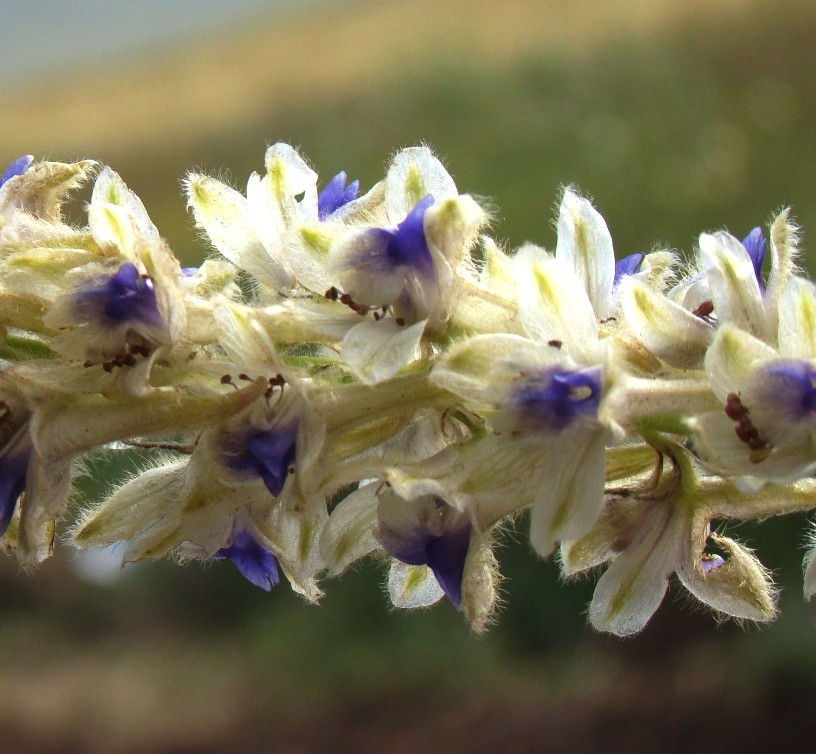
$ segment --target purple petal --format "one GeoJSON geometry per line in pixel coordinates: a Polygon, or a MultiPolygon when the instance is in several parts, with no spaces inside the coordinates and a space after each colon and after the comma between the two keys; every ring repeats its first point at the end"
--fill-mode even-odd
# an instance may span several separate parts
{"type": "Polygon", "coordinates": [[[32,446],[29,433],[26,429],[15,436],[0,456],[0,537],[6,532],[14,512],[17,502],[25,487],[27,473],[32,451],[32,446]]]}
{"type": "Polygon", "coordinates": [[[764,400],[777,408],[784,419],[793,422],[803,419],[816,412],[816,372],[808,361],[800,360],[791,360],[786,362],[772,364],[763,370],[762,395],[764,400]]]}
{"type": "Polygon", "coordinates": [[[295,463],[298,422],[294,421],[284,426],[253,434],[243,440],[243,445],[237,448],[233,447],[222,455],[222,459],[226,466],[237,471],[247,472],[262,479],[270,493],[276,497],[281,494],[289,473],[289,468],[295,463]]]}
{"type": "Polygon", "coordinates": [[[279,582],[279,573],[276,559],[273,554],[264,548],[254,540],[248,532],[241,530],[236,534],[232,543],[227,547],[221,549],[214,555],[214,559],[229,559],[235,564],[241,574],[254,585],[268,591],[279,582]]]}
{"type": "Polygon", "coordinates": [[[442,501],[436,500],[438,521],[428,522],[427,526],[419,525],[407,531],[394,529],[386,525],[380,520],[378,537],[384,549],[393,557],[409,565],[427,565],[434,574],[442,590],[457,610],[461,609],[461,592],[465,563],[470,544],[471,523],[465,515],[455,511],[442,501]],[[439,527],[435,523],[441,523],[441,533],[439,527]]]}
{"type": "Polygon", "coordinates": [[[622,259],[616,261],[613,282],[613,289],[617,287],[620,281],[624,277],[636,274],[645,257],[644,253],[638,252],[627,256],[622,259]]]}
{"type": "Polygon", "coordinates": [[[411,211],[390,235],[386,250],[387,256],[395,267],[403,266],[411,268],[419,272],[426,277],[432,277],[434,268],[432,256],[428,247],[424,229],[424,216],[426,211],[434,202],[433,196],[428,195],[417,203],[411,211]]]}
{"type": "Polygon", "coordinates": [[[425,529],[419,528],[409,531],[399,531],[384,525],[381,520],[378,531],[380,542],[385,550],[396,559],[409,565],[426,565],[428,560],[427,550],[430,543],[436,536],[425,529]]]}
{"type": "Polygon", "coordinates": [[[318,216],[319,220],[325,220],[340,208],[356,198],[359,190],[359,181],[355,180],[346,187],[347,174],[342,170],[330,181],[318,195],[318,216]]]}
{"type": "Polygon", "coordinates": [[[101,324],[113,327],[122,323],[139,322],[158,329],[163,328],[163,320],[158,309],[155,291],[149,278],[143,278],[132,263],[126,263],[114,274],[96,285],[90,286],[74,294],[74,306],[78,315],[88,320],[96,320],[101,324]]]}
{"type": "Polygon", "coordinates": [[[727,562],[719,555],[704,555],[701,559],[701,567],[704,574],[708,574],[713,571],[722,566],[727,562]]]}
{"type": "Polygon", "coordinates": [[[34,160],[33,155],[24,155],[10,162],[0,180],[0,187],[10,179],[16,176],[21,175],[27,170],[34,160]]]}
{"type": "Polygon", "coordinates": [[[427,564],[431,569],[445,594],[457,610],[461,610],[462,590],[462,584],[466,559],[469,550],[471,527],[470,521],[466,521],[464,526],[454,528],[428,543],[427,550],[427,564]]]}
{"type": "Polygon", "coordinates": [[[601,378],[600,369],[590,368],[573,371],[558,367],[540,375],[529,375],[520,385],[515,387],[510,397],[510,401],[515,407],[520,415],[520,420],[526,430],[536,431],[559,432],[578,419],[596,418],[601,396],[601,378]]]}
{"type": "Polygon", "coordinates": [[[752,262],[756,278],[761,290],[764,291],[765,287],[761,274],[761,270],[766,250],[766,241],[761,227],[756,227],[743,239],[742,244],[746,250],[752,262]]]}

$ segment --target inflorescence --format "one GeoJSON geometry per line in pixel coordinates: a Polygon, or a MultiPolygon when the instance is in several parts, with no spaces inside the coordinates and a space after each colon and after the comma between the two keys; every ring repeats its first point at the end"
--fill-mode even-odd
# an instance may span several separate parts
{"type": "MultiPolygon", "coordinates": [[[[714,524],[813,509],[816,500],[816,288],[796,270],[797,232],[785,211],[741,240],[724,231],[702,234],[690,267],[668,250],[631,254],[616,261],[607,224],[587,199],[567,187],[560,202],[554,252],[529,243],[509,254],[486,234],[488,215],[476,200],[460,193],[439,160],[425,146],[402,150],[390,161],[385,178],[364,193],[341,172],[318,191],[318,176],[294,149],[280,142],[267,149],[264,175],[252,174],[244,194],[207,175],[189,174],[184,183],[189,208],[213,254],[197,268],[181,268],[138,198],[114,171],[90,161],[67,164],[19,158],[0,177],[0,542],[25,566],[45,560],[60,535],[81,549],[126,542],[125,563],[146,559],[230,559],[250,582],[268,591],[283,577],[310,602],[321,598],[320,581],[373,554],[387,566],[389,597],[396,607],[417,608],[447,599],[477,632],[486,628],[495,609],[499,572],[493,544],[528,509],[531,546],[544,559],[557,553],[565,577],[603,567],[588,614],[594,628],[624,636],[638,632],[658,608],[673,573],[688,591],[719,614],[764,622],[775,615],[775,591],[768,572],[749,549],[720,532],[714,524]],[[69,511],[74,479],[89,454],[113,453],[140,447],[152,464],[96,504],[69,511]],[[70,192],[89,180],[94,182],[84,227],[67,224],[61,204],[70,192]]],[[[816,592],[816,558],[805,558],[804,594],[816,592]]]]}

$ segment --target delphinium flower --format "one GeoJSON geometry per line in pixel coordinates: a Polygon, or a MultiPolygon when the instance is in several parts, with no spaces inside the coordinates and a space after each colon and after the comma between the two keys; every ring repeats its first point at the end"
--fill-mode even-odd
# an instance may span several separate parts
{"type": "Polygon", "coordinates": [[[387,484],[375,480],[363,484],[335,508],[322,534],[321,553],[331,573],[337,575],[355,561],[375,551],[384,551],[391,559],[388,581],[388,593],[395,607],[413,609],[431,606],[445,596],[456,609],[462,612],[472,629],[479,632],[486,628],[495,608],[498,573],[492,550],[492,535],[480,530],[468,513],[450,505],[438,496],[419,493],[413,498],[402,498],[387,484]]]}
{"type": "Polygon", "coordinates": [[[722,325],[706,357],[706,369],[713,390],[720,401],[721,410],[700,415],[692,423],[695,439],[703,458],[720,471],[758,480],[791,481],[811,475],[816,466],[816,447],[813,440],[816,424],[816,337],[813,326],[816,309],[816,289],[808,281],[793,279],[785,289],[780,308],[779,348],[774,349],[748,333],[729,325],[722,325]]]}
{"type": "Polygon", "coordinates": [[[448,294],[459,266],[469,258],[470,249],[484,220],[484,214],[472,197],[458,195],[455,184],[439,161],[425,147],[401,151],[390,166],[384,185],[384,226],[351,228],[329,247],[328,270],[340,289],[363,311],[372,311],[375,315],[352,328],[344,337],[340,347],[341,356],[357,377],[367,383],[376,383],[393,376],[399,369],[420,356],[423,334],[441,327],[448,315],[448,294]]]}
{"type": "Polygon", "coordinates": [[[605,398],[614,385],[617,367],[606,340],[600,338],[599,320],[611,311],[614,262],[611,240],[602,218],[587,201],[567,191],[559,215],[559,245],[554,257],[535,247],[525,247],[513,258],[519,317],[528,337],[502,334],[474,336],[455,344],[436,364],[430,378],[481,412],[487,421],[486,433],[413,467],[396,468],[386,477],[399,494],[411,496],[417,490],[432,491],[453,505],[469,512],[484,532],[505,517],[531,505],[531,541],[542,557],[550,554],[558,540],[578,536],[596,520],[603,498],[604,450],[619,432],[615,417],[606,413],[605,398]]]}
{"type": "Polygon", "coordinates": [[[89,208],[90,225],[93,236],[109,259],[83,265],[70,271],[66,276],[68,290],[55,301],[43,319],[45,325],[61,332],[50,343],[51,347],[66,357],[83,362],[85,368],[100,366],[93,372],[96,379],[105,379],[101,372],[125,371],[122,381],[125,391],[136,392],[146,389],[151,366],[157,354],[166,354],[181,337],[185,327],[184,296],[179,283],[181,272],[178,262],[159,237],[142,204],[114,172],[105,168],[97,179],[89,208]]]}
{"type": "Polygon", "coordinates": [[[474,526],[468,515],[435,496],[422,495],[412,500],[401,499],[390,489],[380,495],[376,536],[385,551],[394,558],[389,577],[389,593],[394,604],[399,607],[422,607],[436,602],[443,594],[456,609],[463,612],[471,628],[478,632],[485,629],[495,607],[495,589],[496,567],[491,548],[491,539],[474,526]],[[428,573],[432,574],[438,589],[427,583],[428,573]]]}
{"type": "Polygon", "coordinates": [[[4,374],[0,386],[0,531],[6,551],[16,553],[22,563],[39,562],[51,553],[55,535],[55,522],[67,504],[70,487],[69,463],[64,459],[48,463],[35,443],[36,428],[31,409],[24,396],[4,374]]]}
{"type": "Polygon", "coordinates": [[[665,294],[647,281],[630,278],[621,285],[622,308],[629,326],[649,351],[669,365],[683,369],[700,368],[718,325],[729,322],[775,346],[781,291],[792,274],[796,249],[796,230],[789,221],[787,211],[776,217],[771,227],[771,262],[767,290],[761,274],[766,244],[762,229],[756,228],[741,242],[726,232],[700,235],[698,267],[665,294]]]}
{"type": "MultiPolygon", "coordinates": [[[[297,590],[314,600],[319,594],[313,580],[319,565],[304,576],[302,541],[293,527],[303,504],[294,475],[298,462],[297,443],[302,400],[289,385],[282,398],[266,397],[268,383],[259,379],[246,388],[255,399],[242,411],[199,433],[189,458],[169,459],[125,484],[80,522],[74,537],[80,547],[105,545],[124,540],[129,543],[123,561],[162,558],[174,553],[183,558],[219,558],[246,535],[258,546],[278,559],[297,590]]],[[[303,525],[318,530],[322,524],[319,506],[301,517],[303,525]]]]}
{"type": "Polygon", "coordinates": [[[274,303],[284,293],[300,286],[321,296],[331,284],[325,272],[325,256],[332,239],[356,214],[367,215],[381,195],[379,187],[358,199],[359,182],[345,186],[345,173],[338,174],[321,192],[317,193],[317,175],[290,145],[279,143],[269,147],[265,155],[266,175],[253,174],[249,180],[245,197],[222,182],[208,176],[191,173],[184,182],[189,204],[198,225],[218,252],[240,269],[250,274],[258,285],[257,295],[263,303],[274,303]]]}
{"type": "Polygon", "coordinates": [[[768,486],[762,493],[746,497],[729,481],[701,473],[689,451],[672,441],[653,437],[656,444],[654,470],[649,474],[629,479],[607,491],[605,506],[596,524],[582,537],[562,544],[561,561],[564,574],[569,577],[607,562],[611,563],[599,580],[589,610],[589,620],[595,628],[623,636],[641,631],[662,601],[673,572],[688,591],[719,614],[757,621],[769,621],[775,616],[775,593],[768,572],[751,552],[731,538],[711,533],[712,519],[757,518],[806,509],[812,506],[816,488],[810,479],[792,487],[768,486]]]}
{"type": "MultiPolygon", "coordinates": [[[[28,565],[49,555],[70,496],[72,474],[85,454],[134,446],[146,453],[148,466],[79,518],[73,541],[82,547],[127,541],[126,559],[231,560],[251,583],[269,590],[283,573],[296,591],[315,602],[320,574],[335,576],[366,555],[389,563],[388,593],[397,607],[424,607],[444,598],[481,632],[495,607],[498,575],[492,543],[521,511],[530,510],[530,540],[540,556],[549,556],[559,543],[567,576],[608,562],[588,614],[594,627],[622,635],[639,631],[660,603],[672,573],[698,598],[721,614],[763,621],[774,615],[774,592],[767,573],[748,550],[715,530],[720,519],[754,519],[814,506],[816,391],[816,287],[794,274],[796,231],[784,212],[772,222],[768,242],[759,228],[741,240],[722,231],[702,234],[692,266],[681,274],[677,254],[660,250],[614,258],[611,234],[599,213],[571,188],[562,194],[554,253],[529,243],[512,254],[483,233],[488,215],[472,197],[461,194],[440,161],[425,147],[406,148],[392,157],[384,179],[365,192],[342,171],[324,182],[294,148],[280,142],[267,148],[264,173],[250,176],[245,196],[215,178],[191,173],[185,182],[189,208],[216,256],[195,267],[181,268],[138,198],[114,171],[87,161],[71,164],[16,160],[0,179],[0,523],[3,546],[28,565]],[[84,226],[65,223],[60,205],[98,169],[84,226]],[[771,256],[766,286],[762,271],[766,250],[771,256]]],[[[805,593],[816,592],[816,567],[809,559],[805,593]]]]}

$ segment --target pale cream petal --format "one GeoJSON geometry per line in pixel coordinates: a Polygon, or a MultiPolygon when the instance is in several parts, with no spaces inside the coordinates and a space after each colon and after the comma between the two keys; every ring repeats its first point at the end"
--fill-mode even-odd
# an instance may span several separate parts
{"type": "Polygon", "coordinates": [[[557,227],[558,237],[555,257],[570,270],[582,284],[598,319],[602,319],[610,314],[612,302],[612,287],[615,269],[615,262],[611,236],[603,218],[587,200],[567,188],[560,207],[557,227]]]}
{"type": "Polygon", "coordinates": [[[622,636],[627,636],[642,630],[661,603],[667,589],[669,576],[675,569],[679,555],[679,546],[676,518],[670,517],[662,521],[663,525],[652,529],[645,538],[629,547],[612,562],[597,584],[589,610],[589,620],[596,629],[622,636]]]}
{"type": "Polygon", "coordinates": [[[530,525],[531,542],[537,553],[543,557],[549,557],[558,541],[575,539],[585,534],[600,515],[604,497],[604,449],[608,434],[603,430],[598,429],[565,436],[558,441],[563,448],[559,453],[555,443],[549,443],[547,467],[550,474],[543,473],[544,482],[533,503],[530,525]]]}
{"type": "Polygon", "coordinates": [[[349,495],[334,508],[320,536],[320,554],[331,575],[338,575],[354,562],[367,555],[379,546],[373,532],[377,524],[377,509],[379,502],[377,494],[378,483],[367,484],[349,495]]]}
{"type": "Polygon", "coordinates": [[[91,198],[91,207],[98,205],[114,205],[122,208],[128,212],[133,219],[140,235],[154,242],[158,242],[162,239],[157,229],[150,219],[145,207],[141,200],[134,192],[130,190],[120,176],[109,167],[105,166],[99,173],[95,182],[91,198]]]}
{"type": "Polygon", "coordinates": [[[365,384],[375,384],[394,376],[399,370],[419,357],[420,353],[420,344],[427,320],[422,320],[410,326],[400,326],[394,319],[385,318],[378,321],[365,321],[351,328],[343,339],[341,346],[342,358],[356,376],[365,384]]]}
{"type": "Polygon", "coordinates": [[[412,609],[428,607],[438,602],[445,594],[430,569],[426,565],[412,566],[392,559],[388,579],[387,589],[392,603],[395,607],[405,609],[412,609]]]}
{"type": "Polygon", "coordinates": [[[458,194],[455,183],[442,164],[427,147],[412,147],[400,151],[391,163],[385,181],[385,204],[389,219],[392,224],[400,223],[421,199],[430,194],[438,201],[458,194]]]}
{"type": "Polygon", "coordinates": [[[780,355],[802,359],[816,359],[816,285],[809,281],[798,277],[792,277],[783,290],[779,298],[779,310],[778,344],[780,355]]]}
{"type": "Polygon", "coordinates": [[[103,546],[130,539],[152,522],[160,518],[163,511],[173,507],[178,499],[184,484],[187,461],[179,461],[164,466],[143,471],[134,479],[121,487],[100,506],[83,514],[73,533],[73,543],[80,548],[103,546]]]}
{"type": "Polygon", "coordinates": [[[496,587],[498,568],[489,539],[476,526],[471,529],[470,544],[464,567],[462,583],[462,600],[461,607],[465,618],[474,632],[480,633],[486,630],[495,609],[497,596],[496,587]]]}
{"type": "Polygon", "coordinates": [[[598,328],[595,313],[585,290],[574,274],[554,259],[550,258],[535,259],[530,253],[520,254],[516,258],[515,272],[520,320],[530,336],[540,342],[561,341],[568,353],[578,360],[588,363],[595,363],[598,358],[598,328]]]}
{"type": "Polygon", "coordinates": [[[729,393],[739,393],[744,383],[748,380],[756,366],[763,361],[779,358],[777,352],[760,340],[746,332],[729,324],[721,324],[705,358],[705,367],[713,390],[724,406],[729,393]]]}
{"type": "Polygon", "coordinates": [[[774,334],[768,333],[763,298],[754,270],[752,261],[745,248],[737,239],[724,231],[713,234],[701,234],[700,239],[700,257],[708,278],[715,312],[720,322],[728,322],[762,338],[774,334]]]}
{"type": "Polygon", "coordinates": [[[714,333],[713,326],[667,298],[648,285],[631,277],[623,279],[619,287],[621,305],[627,321],[642,344],[657,357],[672,365],[681,368],[700,368],[714,333]]]}
{"type": "Polygon", "coordinates": [[[485,334],[466,339],[452,346],[434,367],[430,378],[432,382],[468,400],[484,403],[496,400],[499,396],[489,394],[490,385],[494,378],[493,371],[498,362],[508,360],[540,361],[542,345],[520,336],[505,334],[485,334]]]}

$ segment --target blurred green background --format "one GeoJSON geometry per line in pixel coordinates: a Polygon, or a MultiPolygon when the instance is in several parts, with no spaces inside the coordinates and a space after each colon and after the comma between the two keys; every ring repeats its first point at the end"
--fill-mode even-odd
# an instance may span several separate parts
{"type": "MultiPolygon", "coordinates": [[[[426,142],[443,158],[461,191],[485,197],[495,209],[494,234],[512,247],[531,239],[552,248],[559,187],[572,182],[591,195],[610,227],[619,256],[660,246],[691,252],[699,232],[724,227],[741,237],[783,206],[792,206],[808,250],[816,236],[814,127],[816,120],[816,4],[809,2],[614,0],[405,1],[327,3],[248,18],[182,46],[41,76],[0,92],[0,151],[8,159],[25,152],[58,160],[95,157],[113,166],[142,198],[156,224],[185,263],[200,260],[203,253],[179,193],[179,178],[190,168],[216,173],[241,189],[252,170],[262,170],[265,145],[282,139],[299,146],[325,180],[342,168],[367,187],[377,180],[395,148],[426,142]]],[[[0,738],[6,751],[244,752],[381,751],[647,751],[812,750],[816,693],[816,628],[813,609],[801,597],[801,565],[808,520],[796,516],[755,525],[729,525],[727,531],[756,548],[782,588],[780,620],[762,629],[715,623],[674,583],[659,613],[642,634],[629,642],[593,634],[584,621],[594,582],[560,583],[557,566],[534,558],[522,526],[500,548],[505,604],[491,633],[475,639],[448,604],[411,615],[388,610],[381,567],[366,563],[337,582],[329,582],[320,608],[305,606],[284,585],[268,595],[245,583],[229,563],[203,569],[153,563],[130,568],[110,583],[85,581],[67,549],[30,575],[5,560],[0,571],[0,738]]],[[[82,490],[96,496],[106,474],[123,474],[136,457],[95,465],[82,490]]]]}

